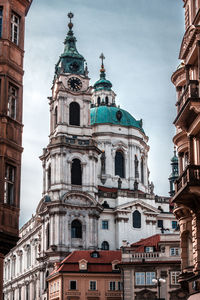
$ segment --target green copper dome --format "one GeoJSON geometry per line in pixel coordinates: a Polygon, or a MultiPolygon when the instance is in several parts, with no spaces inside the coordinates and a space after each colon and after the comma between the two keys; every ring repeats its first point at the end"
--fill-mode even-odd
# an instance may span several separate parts
{"type": "Polygon", "coordinates": [[[109,106],[104,105],[100,106],[91,108],[90,112],[91,120],[91,125],[100,124],[108,124],[119,125],[129,127],[133,127],[137,128],[143,132],[144,134],[144,131],[142,127],[142,120],[139,121],[134,118],[131,114],[124,110],[115,106],[109,106]]]}
{"type": "Polygon", "coordinates": [[[94,87],[95,91],[102,90],[111,90],[112,84],[111,82],[104,77],[103,79],[103,77],[99,79],[94,85],[94,87]]]}

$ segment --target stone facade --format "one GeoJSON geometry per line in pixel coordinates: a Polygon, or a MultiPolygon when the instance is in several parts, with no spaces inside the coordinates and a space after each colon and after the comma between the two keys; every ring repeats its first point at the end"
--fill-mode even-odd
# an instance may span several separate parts
{"type": "Polygon", "coordinates": [[[199,222],[200,216],[199,212],[200,178],[200,143],[199,136],[200,128],[199,124],[200,116],[199,103],[200,53],[199,27],[200,21],[200,1],[188,0],[184,0],[185,18],[185,33],[181,45],[179,58],[183,61],[172,76],[172,81],[176,88],[177,94],[177,115],[174,123],[176,127],[176,134],[174,138],[174,142],[177,147],[179,159],[179,173],[180,175],[175,184],[175,196],[172,198],[175,205],[174,213],[179,221],[181,240],[181,264],[182,272],[180,276],[180,282],[183,288],[191,295],[189,299],[196,299],[200,297],[200,248],[199,222]]]}
{"type": "Polygon", "coordinates": [[[83,58],[76,48],[76,40],[73,34],[71,19],[74,14],[70,14],[69,30],[65,40],[64,52],[62,53],[56,66],[52,90],[52,95],[49,99],[50,109],[50,128],[49,143],[40,158],[42,162],[43,172],[43,193],[42,198],[32,219],[24,225],[20,231],[21,238],[18,243],[7,256],[5,262],[5,280],[4,285],[5,299],[9,299],[10,295],[23,299],[47,299],[47,288],[46,279],[52,271],[55,263],[63,260],[69,252],[77,250],[115,250],[120,248],[125,240],[130,243],[157,233],[164,232],[171,233],[176,230],[175,218],[169,209],[169,198],[155,195],[153,189],[153,184],[149,182],[148,157],[148,139],[142,127],[142,121],[136,119],[127,112],[116,105],[115,100],[115,94],[112,90],[112,84],[106,77],[102,54],[102,63],[100,73],[100,78],[92,88],[89,84],[88,70],[83,58]]]}

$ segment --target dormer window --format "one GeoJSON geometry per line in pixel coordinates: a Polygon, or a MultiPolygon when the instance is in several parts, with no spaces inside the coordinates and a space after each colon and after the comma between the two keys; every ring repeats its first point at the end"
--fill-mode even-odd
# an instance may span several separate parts
{"type": "Polygon", "coordinates": [[[151,245],[151,247],[145,247],[145,251],[146,253],[150,253],[154,251],[154,249],[151,245]]]}
{"type": "Polygon", "coordinates": [[[89,255],[93,258],[99,258],[100,257],[99,252],[95,251],[93,252],[89,255]]]}
{"type": "Polygon", "coordinates": [[[83,259],[79,261],[79,269],[83,271],[86,271],[87,269],[87,261],[83,259]]]}

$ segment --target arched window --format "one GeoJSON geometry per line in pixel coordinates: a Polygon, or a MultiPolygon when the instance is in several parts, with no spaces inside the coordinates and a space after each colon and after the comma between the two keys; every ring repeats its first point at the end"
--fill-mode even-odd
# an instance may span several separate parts
{"type": "Polygon", "coordinates": [[[142,157],[141,160],[141,182],[144,183],[144,162],[142,157]]]}
{"type": "Polygon", "coordinates": [[[76,102],[72,102],[70,103],[69,112],[69,124],[72,125],[80,126],[80,107],[78,103],[76,102]]]}
{"type": "Polygon", "coordinates": [[[97,104],[100,105],[100,97],[98,97],[97,100],[97,104]]]}
{"type": "Polygon", "coordinates": [[[107,241],[103,241],[101,245],[101,249],[104,250],[109,250],[109,243],[107,241]]]}
{"type": "Polygon", "coordinates": [[[133,215],[133,227],[136,228],[141,228],[141,215],[139,211],[137,210],[134,211],[132,217],[133,215]]]}
{"type": "Polygon", "coordinates": [[[78,220],[74,220],[73,222],[72,220],[71,227],[71,238],[82,238],[82,225],[80,221],[78,220]]]}
{"type": "Polygon", "coordinates": [[[122,152],[121,151],[117,151],[115,157],[115,175],[119,175],[122,179],[123,178],[125,177],[124,166],[124,157],[122,152]]]}
{"type": "Polygon", "coordinates": [[[107,106],[109,101],[108,97],[107,95],[105,98],[105,99],[107,106]]]}
{"type": "Polygon", "coordinates": [[[74,159],[72,160],[71,173],[71,184],[78,185],[82,185],[82,176],[81,163],[79,159],[74,159]]]}
{"type": "Polygon", "coordinates": [[[56,106],[54,114],[54,128],[55,128],[57,124],[58,118],[57,106],[56,106]]]}
{"type": "Polygon", "coordinates": [[[46,229],[46,249],[48,250],[50,246],[50,231],[49,224],[48,222],[46,229]]]}
{"type": "Polygon", "coordinates": [[[47,173],[47,184],[48,190],[50,188],[51,184],[51,165],[49,165],[47,173]]]}

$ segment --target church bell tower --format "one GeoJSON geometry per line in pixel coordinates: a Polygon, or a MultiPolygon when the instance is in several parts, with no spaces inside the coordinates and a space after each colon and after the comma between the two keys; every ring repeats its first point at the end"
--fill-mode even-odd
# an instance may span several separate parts
{"type": "Polygon", "coordinates": [[[98,243],[97,230],[97,223],[100,212],[102,209],[97,200],[97,169],[98,157],[101,152],[92,138],[92,131],[90,123],[90,115],[91,97],[92,89],[89,85],[89,80],[87,67],[84,57],[77,51],[76,44],[76,39],[72,30],[73,26],[72,22],[73,14],[69,12],[68,16],[70,20],[68,25],[69,29],[64,44],[64,51],[61,55],[56,65],[51,97],[49,97],[50,111],[50,135],[48,147],[45,148],[41,159],[43,163],[43,203],[40,208],[41,212],[46,209],[47,217],[43,214],[47,229],[50,230],[49,237],[49,242],[47,243],[46,250],[50,251],[51,245],[60,252],[75,249],[91,249],[96,248],[98,243]],[[55,234],[51,233],[55,230],[55,234]]]}

